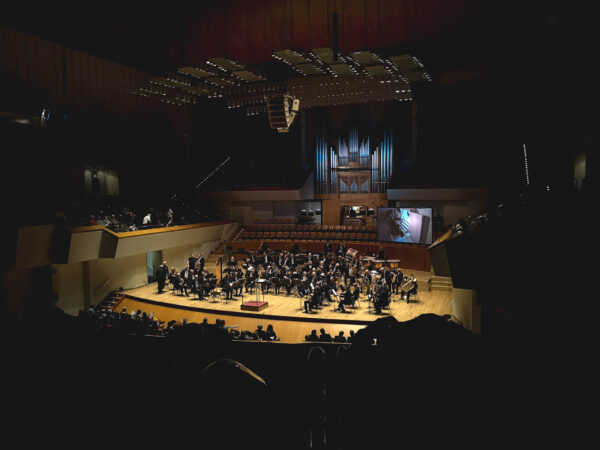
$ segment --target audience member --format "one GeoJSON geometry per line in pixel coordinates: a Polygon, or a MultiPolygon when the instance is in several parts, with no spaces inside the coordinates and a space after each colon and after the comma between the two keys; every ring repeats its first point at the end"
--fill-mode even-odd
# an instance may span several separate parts
{"type": "Polygon", "coordinates": [[[320,330],[319,341],[322,342],[332,342],[332,338],[330,334],[326,333],[324,328],[321,328],[320,330]]]}
{"type": "Polygon", "coordinates": [[[347,342],[347,341],[344,335],[344,331],[340,331],[338,335],[335,336],[334,341],[334,342],[338,342],[343,343],[347,342]]]}

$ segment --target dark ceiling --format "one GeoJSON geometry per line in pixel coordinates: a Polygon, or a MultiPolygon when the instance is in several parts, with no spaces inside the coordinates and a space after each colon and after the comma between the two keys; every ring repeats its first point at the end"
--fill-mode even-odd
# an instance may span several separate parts
{"type": "Polygon", "coordinates": [[[274,61],[270,57],[272,50],[293,47],[303,50],[333,44],[332,19],[334,12],[339,15],[339,48],[344,51],[390,48],[415,54],[423,59],[430,72],[447,80],[454,80],[457,69],[468,78],[500,69],[518,71],[526,64],[563,52],[578,55],[586,45],[592,16],[568,2],[551,1],[525,1],[503,2],[464,0],[240,0],[189,2],[173,0],[167,3],[131,2],[104,2],[91,5],[73,1],[18,3],[2,7],[0,22],[5,25],[64,45],[155,74],[163,73],[182,65],[194,64],[213,56],[231,56],[245,63],[257,64],[274,61]]]}

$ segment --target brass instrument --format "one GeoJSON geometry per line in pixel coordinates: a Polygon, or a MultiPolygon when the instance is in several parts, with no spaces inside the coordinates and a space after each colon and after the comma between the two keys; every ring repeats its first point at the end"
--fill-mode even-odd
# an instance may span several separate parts
{"type": "Polygon", "coordinates": [[[409,277],[406,282],[404,282],[401,286],[401,291],[405,293],[407,293],[413,289],[415,284],[414,279],[413,277],[409,277]]]}

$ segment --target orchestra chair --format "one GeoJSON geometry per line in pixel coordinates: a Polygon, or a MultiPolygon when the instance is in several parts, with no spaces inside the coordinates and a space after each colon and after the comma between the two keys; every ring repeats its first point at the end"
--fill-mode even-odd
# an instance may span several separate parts
{"type": "Polygon", "coordinates": [[[391,309],[391,299],[385,307],[384,305],[381,309],[383,313],[385,309],[386,310],[387,310],[390,315],[392,314],[391,309]]]}
{"type": "Polygon", "coordinates": [[[218,302],[220,297],[222,293],[222,290],[219,288],[215,287],[209,294],[209,295],[212,299],[212,301],[210,302],[214,303],[218,302]]]}
{"type": "Polygon", "coordinates": [[[414,299],[415,299],[420,302],[421,300],[419,296],[419,291],[417,288],[417,292],[416,290],[415,294],[411,295],[411,300],[414,299]]]}
{"type": "Polygon", "coordinates": [[[332,306],[332,311],[335,312],[339,302],[339,294],[337,295],[333,295],[333,292],[332,294],[333,300],[330,302],[332,306]]]}

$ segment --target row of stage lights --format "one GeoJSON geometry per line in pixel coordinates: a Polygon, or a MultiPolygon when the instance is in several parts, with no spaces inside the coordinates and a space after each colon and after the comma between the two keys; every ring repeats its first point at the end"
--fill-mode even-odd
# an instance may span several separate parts
{"type": "MultiPolygon", "coordinates": [[[[301,64],[310,64],[323,75],[304,78],[307,74],[296,68],[294,63],[272,52],[274,58],[288,65],[303,75],[302,79],[308,82],[306,87],[298,83],[296,78],[288,81],[254,84],[250,84],[249,80],[238,77],[231,71],[207,59],[206,64],[215,69],[197,69],[207,74],[201,77],[190,70],[171,73],[162,78],[156,78],[148,81],[154,86],[145,86],[127,92],[149,98],[157,95],[160,101],[179,106],[196,103],[197,98],[206,94],[208,98],[226,98],[228,109],[247,106],[257,106],[271,96],[291,92],[296,98],[303,99],[303,104],[314,106],[312,99],[329,99],[326,104],[338,104],[330,101],[337,98],[342,103],[348,103],[348,99],[354,99],[361,102],[390,99],[411,100],[410,89],[396,89],[385,94],[368,90],[368,86],[354,86],[354,92],[330,92],[319,94],[314,92],[315,85],[313,80],[326,78],[328,74],[337,80],[333,83],[322,82],[318,85],[329,90],[328,86],[337,86],[341,83],[337,73],[311,49],[307,56],[295,50],[287,50],[288,54],[304,59],[301,64]],[[223,85],[208,78],[217,77],[231,85],[223,85]],[[360,96],[370,96],[375,98],[359,99],[360,96]]],[[[369,52],[372,58],[368,64],[362,64],[354,57],[339,53],[337,59],[358,77],[344,77],[352,83],[372,83],[374,79],[380,77],[369,72],[366,68],[377,66],[381,63],[393,79],[381,80],[381,84],[402,83],[410,86],[409,82],[398,67],[389,58],[383,58],[377,54],[369,52]]],[[[427,80],[431,80],[419,59],[408,55],[420,69],[419,73],[427,80]]],[[[224,57],[225,61],[241,69],[249,70],[239,62],[224,57]]],[[[345,88],[353,89],[352,85],[345,88]]]]}
{"type": "Polygon", "coordinates": [[[268,109],[266,105],[262,105],[258,106],[253,106],[246,108],[246,115],[249,116],[259,115],[260,114],[265,113],[269,110],[268,109]]]}

